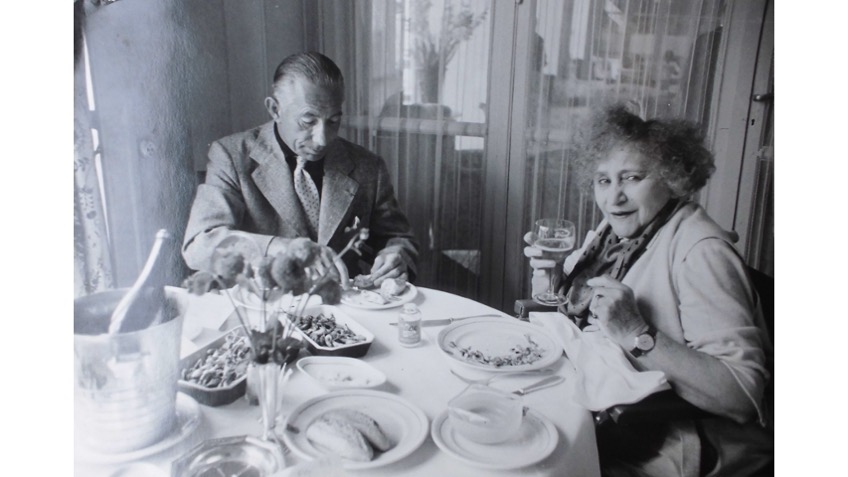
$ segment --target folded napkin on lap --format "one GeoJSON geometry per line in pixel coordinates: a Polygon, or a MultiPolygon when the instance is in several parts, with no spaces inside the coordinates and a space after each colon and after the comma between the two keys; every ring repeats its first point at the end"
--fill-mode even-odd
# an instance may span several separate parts
{"type": "Polygon", "coordinates": [[[601,331],[583,332],[563,314],[556,312],[530,312],[529,317],[530,322],[548,329],[560,343],[576,370],[573,382],[573,401],[591,411],[599,411],[618,404],[627,404],[636,402],[653,393],[670,388],[664,373],[660,371],[637,371],[629,362],[622,349],[601,331]]]}

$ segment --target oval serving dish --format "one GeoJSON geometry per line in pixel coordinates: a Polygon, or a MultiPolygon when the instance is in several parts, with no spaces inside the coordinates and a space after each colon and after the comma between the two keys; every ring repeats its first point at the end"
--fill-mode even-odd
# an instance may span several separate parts
{"type": "Polygon", "coordinates": [[[320,305],[307,308],[304,312],[303,316],[314,316],[323,315],[326,317],[332,316],[338,326],[342,327],[346,326],[351,332],[364,338],[363,340],[355,343],[345,344],[337,344],[334,346],[328,346],[325,344],[321,344],[311,337],[309,333],[302,330],[296,326],[296,331],[303,339],[307,349],[312,355],[328,356],[360,357],[365,355],[374,340],[374,334],[353,319],[337,307],[329,305],[320,305]]]}
{"type": "Polygon", "coordinates": [[[386,380],[385,374],[368,364],[358,359],[345,357],[325,356],[302,357],[297,363],[297,368],[302,372],[329,390],[359,388],[371,388],[383,384],[386,380]]]}

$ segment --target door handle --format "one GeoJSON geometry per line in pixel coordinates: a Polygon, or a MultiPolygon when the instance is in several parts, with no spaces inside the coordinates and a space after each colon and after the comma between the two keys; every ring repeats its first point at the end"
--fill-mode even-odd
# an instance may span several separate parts
{"type": "Polygon", "coordinates": [[[765,93],[763,94],[756,94],[752,96],[753,101],[757,102],[761,102],[772,101],[775,94],[771,93],[765,93]]]}

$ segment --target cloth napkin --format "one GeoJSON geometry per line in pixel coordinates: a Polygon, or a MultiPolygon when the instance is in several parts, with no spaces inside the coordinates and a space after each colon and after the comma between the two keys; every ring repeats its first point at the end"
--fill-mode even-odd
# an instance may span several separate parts
{"type": "Polygon", "coordinates": [[[601,331],[583,332],[563,314],[556,312],[531,312],[528,317],[531,323],[544,327],[562,346],[566,354],[577,370],[573,382],[573,401],[591,411],[599,411],[618,404],[627,404],[636,402],[653,393],[670,388],[664,373],[660,371],[637,371],[629,362],[620,346],[611,340],[601,331]]]}

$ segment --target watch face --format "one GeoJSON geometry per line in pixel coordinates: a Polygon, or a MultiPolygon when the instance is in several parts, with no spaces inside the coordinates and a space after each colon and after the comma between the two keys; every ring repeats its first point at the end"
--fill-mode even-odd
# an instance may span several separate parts
{"type": "Polygon", "coordinates": [[[654,345],[654,340],[652,336],[646,333],[638,336],[636,342],[636,347],[643,351],[647,351],[652,349],[654,345]]]}

